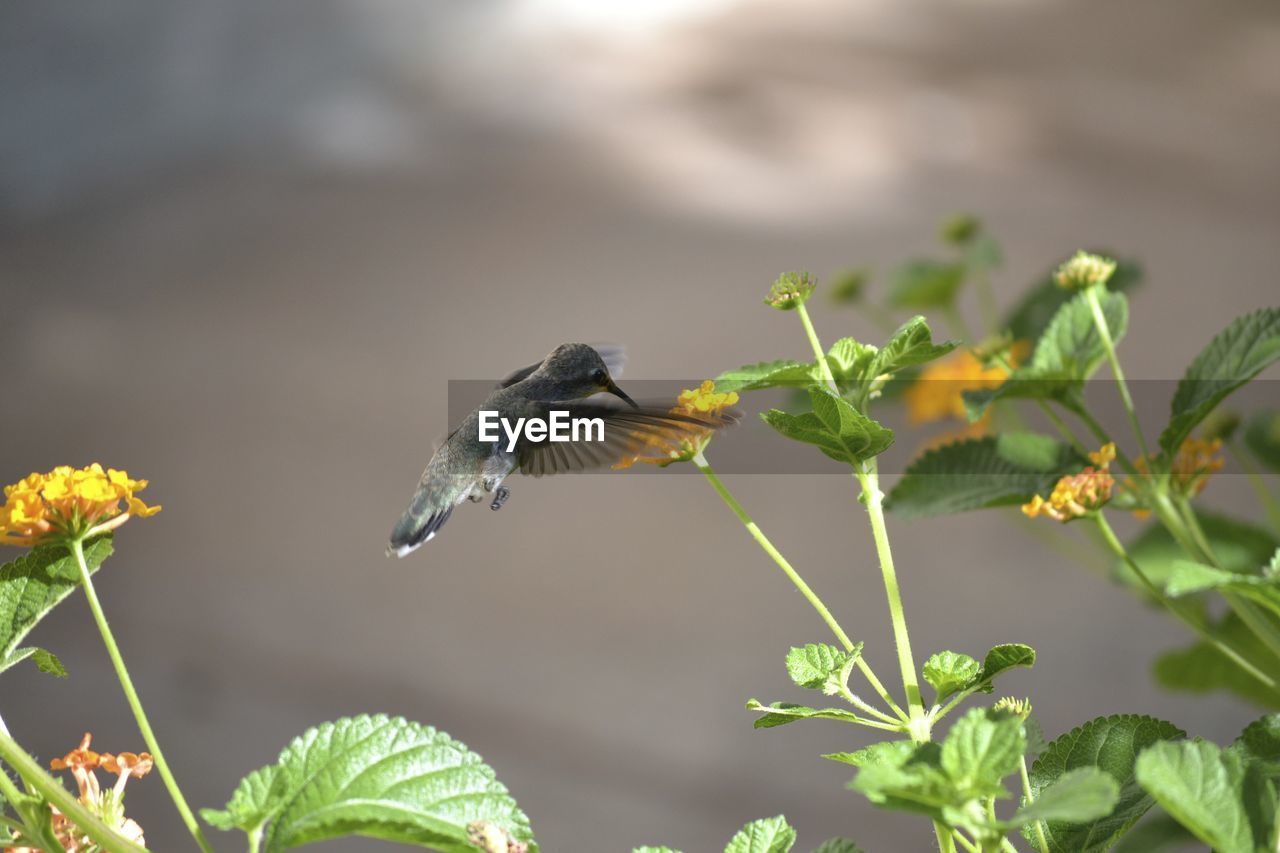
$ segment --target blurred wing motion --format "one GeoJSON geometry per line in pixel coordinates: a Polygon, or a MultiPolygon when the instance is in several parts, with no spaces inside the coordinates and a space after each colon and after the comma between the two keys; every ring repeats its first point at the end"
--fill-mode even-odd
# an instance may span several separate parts
{"type": "Polygon", "coordinates": [[[671,451],[679,450],[686,442],[699,440],[714,431],[738,422],[742,414],[731,409],[715,414],[692,415],[672,410],[669,404],[642,403],[634,408],[592,399],[583,401],[542,402],[546,409],[543,418],[552,410],[568,412],[570,418],[600,418],[604,424],[602,441],[544,442],[521,441],[516,448],[519,469],[524,473],[536,477],[626,464],[638,458],[667,459],[671,451]]]}
{"type": "MultiPolygon", "coordinates": [[[[607,344],[591,344],[590,346],[598,353],[605,364],[611,377],[615,380],[620,377],[625,366],[626,360],[625,348],[619,345],[607,344]]],[[[511,372],[498,383],[497,388],[505,388],[515,384],[527,378],[541,366],[542,362],[541,361],[511,372]]]]}

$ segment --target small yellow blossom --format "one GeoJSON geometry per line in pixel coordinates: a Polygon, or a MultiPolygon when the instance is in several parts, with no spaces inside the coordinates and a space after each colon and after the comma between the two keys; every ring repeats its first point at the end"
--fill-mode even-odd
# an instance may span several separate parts
{"type": "Polygon", "coordinates": [[[135,495],[148,487],[148,481],[131,479],[126,472],[113,469],[104,469],[97,462],[83,469],[60,466],[45,474],[33,473],[19,482],[4,488],[5,504],[0,510],[0,543],[29,548],[50,540],[75,538],[113,529],[134,516],[148,517],[161,511],[161,506],[148,506],[135,495]]]}
{"type": "Polygon", "coordinates": [[[1221,438],[1206,439],[1188,438],[1181,445],[1172,465],[1172,482],[1175,488],[1185,495],[1192,496],[1202,491],[1206,486],[1211,475],[1221,470],[1225,464],[1225,460],[1221,453],[1223,443],[1221,438]]]}
{"type": "Polygon", "coordinates": [[[680,423],[662,431],[646,431],[637,435],[631,454],[614,465],[614,469],[626,469],[639,462],[665,467],[676,462],[690,460],[704,449],[709,442],[724,411],[740,400],[737,391],[717,392],[713,380],[706,380],[696,389],[688,389],[681,392],[671,413],[683,417],[680,423]],[[647,448],[649,452],[641,453],[647,448]]]}
{"type": "Polygon", "coordinates": [[[923,369],[919,377],[906,391],[904,397],[910,422],[915,425],[952,418],[968,421],[963,392],[998,387],[1010,374],[1004,366],[986,366],[970,351],[958,351],[948,357],[932,362],[923,369]]]}
{"type": "Polygon", "coordinates": [[[1004,697],[999,700],[992,706],[993,710],[1006,712],[1019,717],[1024,721],[1028,719],[1032,712],[1032,706],[1028,697],[1020,700],[1012,697],[1004,697]]]}
{"type": "Polygon", "coordinates": [[[1115,261],[1101,256],[1079,250],[1072,258],[1061,265],[1053,275],[1058,286],[1068,290],[1078,290],[1106,283],[1114,273],[1117,265],[1115,261]]]}
{"type": "Polygon", "coordinates": [[[1097,452],[1089,454],[1091,460],[1098,467],[1088,466],[1080,473],[1063,477],[1057,483],[1047,500],[1036,494],[1031,501],[1021,507],[1023,513],[1032,518],[1045,515],[1060,522],[1066,522],[1083,516],[1100,508],[1110,500],[1115,481],[1108,470],[1110,462],[1115,458],[1115,446],[1109,442],[1097,452]]]}

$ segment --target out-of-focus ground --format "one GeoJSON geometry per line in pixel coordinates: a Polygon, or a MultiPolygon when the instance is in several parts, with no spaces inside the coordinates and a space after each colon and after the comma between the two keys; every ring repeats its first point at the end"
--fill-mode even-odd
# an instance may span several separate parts
{"type": "MultiPolygon", "coordinates": [[[[149,478],[162,515],[123,528],[99,589],[173,765],[195,804],[221,805],[243,773],[267,762],[305,726],[353,712],[385,710],[439,726],[482,753],[521,801],[548,852],[626,850],[645,841],[713,851],[746,819],[785,812],[806,848],[843,833],[875,852],[927,850],[928,825],[877,811],[843,787],[851,773],[816,756],[868,740],[833,723],[754,732],[745,699],[796,699],[781,663],[787,646],[826,639],[823,626],[698,477],[614,475],[523,481],[501,514],[465,506],[431,546],[399,563],[382,557],[384,539],[446,423],[447,380],[497,377],[568,339],[627,342],[632,378],[702,377],[749,360],[805,355],[798,323],[759,304],[776,273],[801,266],[825,276],[849,264],[887,265],[931,245],[938,220],[959,208],[979,212],[1007,247],[997,287],[1002,301],[1079,245],[1111,245],[1147,266],[1123,354],[1132,377],[1170,380],[1214,332],[1242,311],[1275,301],[1280,255],[1280,10],[1260,2],[736,2],[202,3],[65,5],[32,1],[0,10],[0,362],[5,368],[0,480],[97,459],[149,478]]],[[[1227,698],[1162,694],[1148,676],[1154,654],[1187,639],[1178,626],[1037,542],[1011,511],[892,525],[916,654],[1030,640],[1042,653],[1037,669],[1008,677],[1003,690],[1031,697],[1050,737],[1105,712],[1155,713],[1207,737],[1231,738],[1255,712],[1227,698]]],[[[894,661],[870,538],[847,477],[733,476],[732,487],[888,676],[894,661]]],[[[4,676],[0,710],[18,738],[45,758],[65,751],[89,728],[105,750],[142,748],[81,600],[70,602],[33,637],[60,654],[72,677],[58,682],[25,667],[4,676]]],[[[188,848],[157,778],[130,787],[130,806],[158,851],[188,848]]],[[[879,334],[850,310],[818,308],[822,336],[879,334]]],[[[1223,476],[1204,497],[1253,513],[1245,483],[1223,476]]]]}

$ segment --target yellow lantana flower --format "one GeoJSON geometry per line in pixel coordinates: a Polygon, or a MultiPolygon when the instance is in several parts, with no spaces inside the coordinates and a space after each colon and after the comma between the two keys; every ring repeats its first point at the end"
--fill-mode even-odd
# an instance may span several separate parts
{"type": "Polygon", "coordinates": [[[148,506],[135,495],[148,487],[148,481],[131,479],[125,471],[103,468],[97,462],[81,470],[62,465],[45,474],[33,473],[19,482],[4,488],[5,504],[0,510],[0,543],[29,548],[47,541],[77,538],[114,529],[132,517],[148,517],[160,512],[161,506],[148,506]]]}
{"type": "Polygon", "coordinates": [[[739,401],[738,392],[717,392],[713,380],[706,380],[696,389],[687,389],[681,392],[671,413],[695,419],[682,422],[679,428],[672,432],[647,432],[638,436],[639,443],[633,450],[633,454],[621,460],[612,467],[619,469],[629,468],[638,461],[663,467],[677,462],[690,460],[705,448],[715,430],[713,420],[739,401]],[[657,453],[641,453],[645,447],[657,453]]]}
{"type": "Polygon", "coordinates": [[[952,418],[968,421],[963,395],[964,391],[998,387],[1010,374],[1003,366],[985,366],[971,351],[956,351],[948,357],[932,362],[923,369],[919,377],[906,391],[904,397],[909,420],[914,425],[952,418]]]}
{"type": "Polygon", "coordinates": [[[1107,443],[1098,452],[1089,454],[1090,460],[1098,467],[1088,466],[1080,473],[1060,478],[1047,500],[1038,494],[1021,507],[1023,513],[1032,518],[1044,515],[1060,522],[1066,522],[1086,515],[1099,509],[1110,500],[1115,482],[1108,469],[1115,456],[1115,444],[1107,443]]]}

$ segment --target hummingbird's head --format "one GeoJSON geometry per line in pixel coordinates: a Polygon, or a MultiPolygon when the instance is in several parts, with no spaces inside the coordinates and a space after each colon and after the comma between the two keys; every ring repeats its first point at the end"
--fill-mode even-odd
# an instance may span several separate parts
{"type": "Polygon", "coordinates": [[[600,354],[590,345],[579,343],[561,344],[548,355],[537,371],[555,382],[566,399],[579,399],[603,392],[614,394],[635,408],[636,403],[617,386],[600,354]]]}

